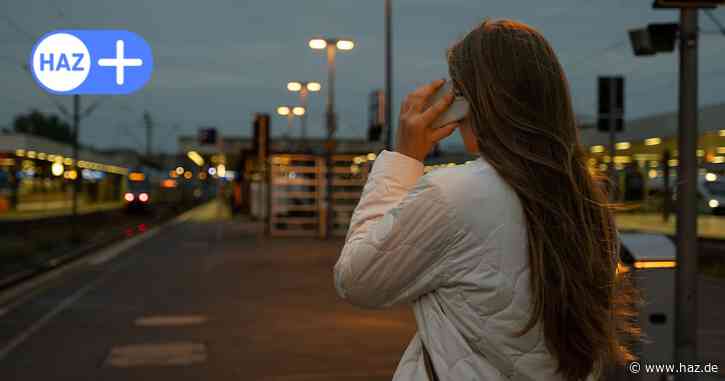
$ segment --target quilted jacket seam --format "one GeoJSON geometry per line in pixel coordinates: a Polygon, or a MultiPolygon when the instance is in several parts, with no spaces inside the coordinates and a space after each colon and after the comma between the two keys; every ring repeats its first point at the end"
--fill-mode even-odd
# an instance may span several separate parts
{"type": "MultiPolygon", "coordinates": [[[[451,255],[449,249],[451,242],[458,236],[457,232],[452,234],[447,234],[446,242],[442,245],[443,249],[442,250],[443,255],[434,262],[431,266],[427,267],[420,278],[424,278],[439,266],[450,261],[451,255]]],[[[433,193],[429,199],[429,201],[443,205],[449,218],[451,218],[450,206],[442,196],[440,188],[429,180],[428,183],[433,193]]],[[[400,246],[381,250],[377,248],[379,251],[379,255],[388,253],[392,250],[399,250],[404,247],[414,247],[414,244],[411,244],[404,241],[400,246]]],[[[439,275],[432,279],[432,281],[448,279],[451,270],[448,268],[444,268],[439,275]]],[[[412,280],[401,289],[401,294],[405,294],[415,283],[415,280],[412,280]]]]}

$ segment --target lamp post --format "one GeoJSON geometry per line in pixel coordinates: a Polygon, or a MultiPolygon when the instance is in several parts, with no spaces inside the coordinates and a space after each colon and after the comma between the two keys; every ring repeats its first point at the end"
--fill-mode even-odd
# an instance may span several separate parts
{"type": "Polygon", "coordinates": [[[288,127],[284,134],[285,138],[289,143],[289,133],[293,127],[293,118],[297,116],[303,118],[306,113],[306,108],[299,106],[279,106],[277,109],[277,113],[281,116],[286,116],[288,121],[288,127]]]}
{"type": "Polygon", "coordinates": [[[327,138],[325,154],[326,154],[326,180],[325,201],[323,205],[324,219],[322,236],[327,237],[332,225],[332,191],[333,169],[332,155],[335,147],[333,138],[336,130],[336,124],[337,120],[334,105],[334,85],[336,68],[335,64],[336,50],[350,50],[354,48],[354,41],[335,38],[314,38],[309,41],[309,47],[318,50],[326,49],[328,70],[328,95],[326,105],[326,118],[327,138]]]}
{"type": "MultiPolygon", "coordinates": [[[[300,96],[300,104],[302,108],[307,109],[307,97],[310,92],[315,92],[320,91],[321,87],[320,83],[312,81],[305,82],[301,82],[291,81],[293,82],[288,82],[287,87],[288,90],[294,92],[299,92],[300,96]]],[[[307,141],[306,122],[307,116],[306,111],[301,117],[301,138],[305,146],[307,141]]]]}
{"type": "Polygon", "coordinates": [[[326,121],[329,137],[333,136],[336,129],[335,100],[335,84],[334,86],[336,67],[335,60],[337,50],[352,50],[354,47],[354,42],[350,40],[331,38],[324,39],[322,38],[314,38],[309,41],[310,48],[317,50],[321,50],[325,49],[327,54],[328,74],[328,96],[326,104],[326,121]]]}
{"type": "Polygon", "coordinates": [[[388,150],[392,150],[392,83],[393,78],[392,47],[392,0],[385,0],[385,29],[385,96],[384,100],[385,136],[385,148],[388,150]]]}

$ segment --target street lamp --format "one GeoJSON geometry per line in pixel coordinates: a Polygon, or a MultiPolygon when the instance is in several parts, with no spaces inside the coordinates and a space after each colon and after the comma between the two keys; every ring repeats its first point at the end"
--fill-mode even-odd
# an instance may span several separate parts
{"type": "Polygon", "coordinates": [[[334,91],[335,71],[335,59],[337,50],[352,50],[354,47],[354,42],[350,40],[334,38],[314,38],[309,41],[309,47],[316,50],[321,50],[325,49],[327,53],[328,75],[328,94],[326,112],[326,125],[328,132],[328,139],[331,139],[336,129],[336,118],[334,106],[334,99],[335,95],[334,91]]]}
{"type": "Polygon", "coordinates": [[[284,135],[286,139],[289,139],[289,131],[291,131],[293,126],[293,117],[303,117],[306,113],[306,108],[299,106],[292,106],[285,105],[277,107],[277,113],[281,116],[286,116],[288,121],[288,128],[284,135]]]}
{"type": "Polygon", "coordinates": [[[354,49],[354,42],[350,40],[334,38],[314,38],[309,41],[309,47],[316,50],[326,49],[327,54],[328,76],[328,95],[326,105],[326,125],[328,134],[326,145],[326,165],[327,169],[326,173],[327,187],[326,185],[324,208],[325,219],[323,236],[327,236],[332,225],[332,189],[333,173],[332,168],[333,164],[332,159],[332,154],[334,150],[334,144],[333,137],[336,130],[336,118],[334,104],[335,57],[338,49],[344,51],[354,49]]]}
{"type": "MultiPolygon", "coordinates": [[[[294,92],[300,92],[300,103],[301,105],[306,111],[307,107],[307,95],[311,92],[315,92],[320,91],[321,87],[320,83],[312,81],[305,82],[301,82],[291,81],[293,82],[288,82],[287,87],[288,90],[294,92]]],[[[301,117],[301,135],[303,142],[306,142],[307,137],[306,132],[306,118],[307,120],[306,113],[301,117]]]]}
{"type": "MultiPolygon", "coordinates": [[[[190,151],[187,153],[187,157],[198,166],[200,167],[204,165],[204,160],[203,158],[198,152],[194,151],[190,151]]],[[[182,168],[182,172],[183,174],[183,170],[182,168]]]]}

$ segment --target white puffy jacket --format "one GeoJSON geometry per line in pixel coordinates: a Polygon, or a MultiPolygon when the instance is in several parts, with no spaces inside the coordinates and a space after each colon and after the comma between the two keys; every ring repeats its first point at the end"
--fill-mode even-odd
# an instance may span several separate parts
{"type": "Polygon", "coordinates": [[[412,303],[418,331],[400,360],[393,381],[427,380],[421,349],[421,341],[430,353],[439,380],[563,380],[556,371],[557,362],[545,346],[540,323],[522,337],[514,334],[527,323],[531,306],[526,225],[520,201],[515,193],[482,158],[461,166],[436,170],[424,176],[422,162],[397,153],[384,150],[375,162],[351,221],[344,248],[334,269],[335,283],[339,296],[360,307],[381,308],[403,303],[412,303]]]}

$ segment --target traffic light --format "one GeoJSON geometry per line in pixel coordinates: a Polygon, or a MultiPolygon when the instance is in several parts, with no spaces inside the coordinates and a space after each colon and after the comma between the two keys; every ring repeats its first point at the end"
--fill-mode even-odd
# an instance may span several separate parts
{"type": "Polygon", "coordinates": [[[624,78],[619,75],[614,77],[598,77],[598,122],[597,126],[599,131],[609,131],[609,124],[610,118],[614,118],[615,131],[623,131],[624,105],[624,78]]]}
{"type": "Polygon", "coordinates": [[[198,140],[200,145],[211,145],[216,144],[217,140],[217,132],[216,128],[203,128],[198,131],[198,140]]]}

